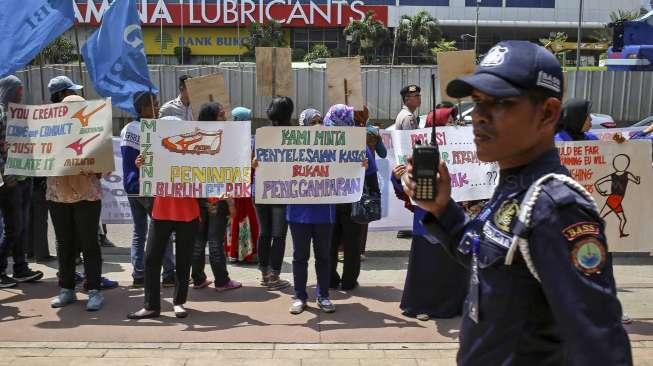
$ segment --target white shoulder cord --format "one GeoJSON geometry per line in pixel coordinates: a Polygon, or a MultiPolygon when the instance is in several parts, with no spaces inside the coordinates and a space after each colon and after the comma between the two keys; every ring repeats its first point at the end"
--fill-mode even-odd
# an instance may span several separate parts
{"type": "Polygon", "coordinates": [[[551,173],[540,178],[530,187],[523,199],[519,209],[518,222],[524,230],[520,234],[513,237],[512,243],[506,256],[505,265],[511,265],[514,259],[515,253],[518,247],[529,270],[539,283],[540,279],[529,252],[528,233],[532,224],[531,220],[532,212],[534,206],[541,193],[544,183],[550,180],[558,180],[574,190],[590,202],[594,210],[597,211],[597,207],[593,198],[585,188],[569,176],[559,174],[551,173]],[[524,234],[526,237],[519,236],[524,234]]]}

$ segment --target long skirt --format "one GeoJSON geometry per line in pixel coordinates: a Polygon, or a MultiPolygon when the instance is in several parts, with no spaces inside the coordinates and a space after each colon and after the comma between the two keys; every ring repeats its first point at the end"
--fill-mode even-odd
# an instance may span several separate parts
{"type": "Polygon", "coordinates": [[[231,262],[245,262],[254,263],[258,262],[257,251],[257,242],[259,234],[259,226],[252,198],[236,198],[234,200],[236,211],[236,216],[230,219],[229,229],[227,232],[226,249],[227,257],[231,262]]]}
{"type": "Polygon", "coordinates": [[[406,279],[400,307],[404,314],[412,317],[422,314],[426,314],[433,318],[451,318],[461,314],[464,300],[468,289],[468,271],[444,251],[440,244],[430,242],[422,236],[416,235],[412,240],[406,279]]]}

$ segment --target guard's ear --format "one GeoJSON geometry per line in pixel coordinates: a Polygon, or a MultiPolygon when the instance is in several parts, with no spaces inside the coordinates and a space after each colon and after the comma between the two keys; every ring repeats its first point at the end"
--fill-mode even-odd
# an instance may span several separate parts
{"type": "Polygon", "coordinates": [[[542,104],[541,108],[542,108],[540,123],[541,128],[546,129],[551,129],[555,132],[558,122],[560,118],[561,110],[561,101],[556,98],[550,97],[545,100],[542,104]]]}

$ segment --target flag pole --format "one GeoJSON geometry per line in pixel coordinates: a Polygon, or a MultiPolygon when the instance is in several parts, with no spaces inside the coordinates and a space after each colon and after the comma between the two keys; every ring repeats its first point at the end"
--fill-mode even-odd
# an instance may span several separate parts
{"type": "MultiPolygon", "coordinates": [[[[74,25],[74,33],[77,50],[78,56],[78,64],[80,75],[80,81],[83,86],[84,84],[84,76],[82,66],[82,57],[79,40],[78,33],[78,25],[74,25]]],[[[85,90],[83,87],[81,91],[83,97],[85,98],[85,90]]]]}
{"type": "Polygon", "coordinates": [[[184,50],[185,46],[184,27],[184,0],[180,0],[181,8],[181,38],[184,40],[181,51],[181,63],[183,66],[184,62],[184,50]]]}

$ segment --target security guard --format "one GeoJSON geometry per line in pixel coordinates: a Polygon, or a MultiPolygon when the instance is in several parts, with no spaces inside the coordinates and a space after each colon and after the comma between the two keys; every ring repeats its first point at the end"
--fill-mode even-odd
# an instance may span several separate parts
{"type": "Polygon", "coordinates": [[[398,114],[395,121],[395,130],[410,130],[419,128],[419,119],[415,114],[416,110],[421,106],[421,88],[416,85],[409,85],[402,88],[400,92],[402,99],[403,105],[401,110],[398,114]]]}
{"type": "MultiPolygon", "coordinates": [[[[471,269],[469,293],[465,302],[458,357],[458,365],[575,365],[632,365],[630,343],[621,322],[622,309],[617,297],[612,265],[602,222],[590,195],[570,177],[567,169],[561,164],[553,139],[560,113],[563,90],[563,74],[557,59],[542,47],[526,41],[504,41],[492,48],[473,74],[453,80],[447,87],[447,94],[456,98],[471,96],[476,105],[472,114],[474,135],[478,158],[486,162],[499,162],[500,179],[493,196],[476,218],[471,221],[451,198],[450,178],[446,165],[440,164],[436,200],[417,202],[430,213],[423,220],[426,230],[451,253],[471,269]]],[[[412,179],[412,164],[408,164],[407,173],[402,180],[408,194],[414,193],[416,186],[412,179]]]]}

